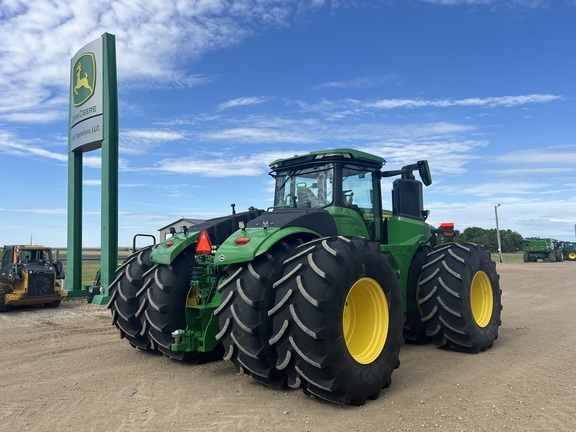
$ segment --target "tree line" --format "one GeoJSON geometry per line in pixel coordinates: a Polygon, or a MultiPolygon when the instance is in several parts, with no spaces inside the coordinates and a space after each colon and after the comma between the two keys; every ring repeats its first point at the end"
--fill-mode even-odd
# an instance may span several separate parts
{"type": "MultiPolygon", "coordinates": [[[[498,252],[498,245],[496,229],[485,229],[477,227],[470,227],[461,232],[455,229],[455,236],[449,237],[439,236],[439,243],[446,243],[453,242],[460,243],[469,242],[484,245],[485,249],[491,252],[498,252]]],[[[507,229],[509,230],[500,230],[501,244],[503,253],[511,252],[515,252],[523,250],[523,237],[517,232],[507,229]]]]}

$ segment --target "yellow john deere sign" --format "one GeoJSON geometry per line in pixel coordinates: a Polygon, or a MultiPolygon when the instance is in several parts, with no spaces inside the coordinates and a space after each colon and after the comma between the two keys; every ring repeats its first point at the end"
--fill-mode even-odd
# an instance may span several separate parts
{"type": "Polygon", "coordinates": [[[103,136],[103,104],[102,39],[98,39],[81,48],[71,61],[70,116],[70,150],[90,151],[101,147],[103,136]]]}

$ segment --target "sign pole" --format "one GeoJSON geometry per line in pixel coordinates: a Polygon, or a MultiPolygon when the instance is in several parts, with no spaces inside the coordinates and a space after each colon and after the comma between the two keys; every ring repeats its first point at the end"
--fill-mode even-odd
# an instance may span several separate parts
{"type": "Polygon", "coordinates": [[[118,123],[117,83],[115,41],[114,35],[105,33],[103,37],[103,52],[105,61],[104,86],[104,135],[102,143],[101,214],[101,280],[102,294],[94,297],[93,303],[100,304],[107,304],[109,300],[109,285],[114,279],[116,270],[118,266],[118,142],[119,138],[118,123]]]}
{"type": "Polygon", "coordinates": [[[83,296],[88,295],[88,290],[84,290],[82,286],[82,154],[102,147],[101,234],[101,293],[93,298],[95,304],[105,304],[109,301],[108,288],[114,277],[118,262],[118,113],[115,36],[104,32],[101,38],[90,42],[78,51],[71,61],[70,98],[68,140],[69,144],[68,193],[68,248],[67,255],[68,297],[83,296]]]}

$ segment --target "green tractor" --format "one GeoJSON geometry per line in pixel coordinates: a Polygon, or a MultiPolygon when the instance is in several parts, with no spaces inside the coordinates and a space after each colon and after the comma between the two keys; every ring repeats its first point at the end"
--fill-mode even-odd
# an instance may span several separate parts
{"type": "Polygon", "coordinates": [[[162,353],[172,358],[197,363],[222,356],[233,363],[238,371],[267,386],[301,388],[305,393],[334,403],[356,405],[378,397],[380,390],[390,385],[393,370],[399,366],[399,350],[405,341],[422,344],[430,342],[462,352],[478,353],[492,347],[501,323],[501,292],[495,264],[482,246],[469,243],[437,245],[437,235],[453,234],[453,223],[436,229],[425,222],[429,212],[423,209],[422,184],[432,184],[427,161],[421,161],[398,170],[383,171],[384,158],[349,149],[335,149],[281,159],[270,164],[275,182],[274,206],[266,211],[252,208],[239,214],[232,205],[232,215],[210,220],[177,233],[163,243],[138,250],[119,269],[110,289],[113,323],[133,347],[162,353]],[[381,179],[394,176],[391,211],[382,208],[381,179]],[[414,177],[417,170],[422,181],[414,177]]]}
{"type": "Polygon", "coordinates": [[[555,248],[560,251],[564,260],[572,261],[576,261],[576,242],[559,241],[555,241],[555,248]]]}
{"type": "Polygon", "coordinates": [[[523,262],[537,262],[539,258],[544,261],[555,262],[563,262],[564,256],[562,249],[557,241],[549,238],[530,237],[524,239],[524,249],[523,262]]]}

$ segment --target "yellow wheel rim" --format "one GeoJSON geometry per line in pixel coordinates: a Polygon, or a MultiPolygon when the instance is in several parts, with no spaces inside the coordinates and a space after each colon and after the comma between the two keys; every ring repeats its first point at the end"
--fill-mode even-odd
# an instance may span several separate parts
{"type": "Polygon", "coordinates": [[[351,287],[346,299],[343,314],[343,329],[345,342],[349,352],[356,361],[361,364],[368,364],[374,361],[381,353],[385,345],[389,329],[389,312],[387,299],[381,287],[375,280],[366,277],[360,279],[351,287]]]}
{"type": "Polygon", "coordinates": [[[576,260],[576,253],[574,252],[569,252],[568,254],[568,258],[571,260],[576,260]]]}
{"type": "Polygon", "coordinates": [[[488,276],[484,271],[480,271],[475,274],[471,286],[470,299],[472,312],[474,319],[479,327],[486,327],[490,321],[492,316],[494,300],[492,286],[488,276]]]}

